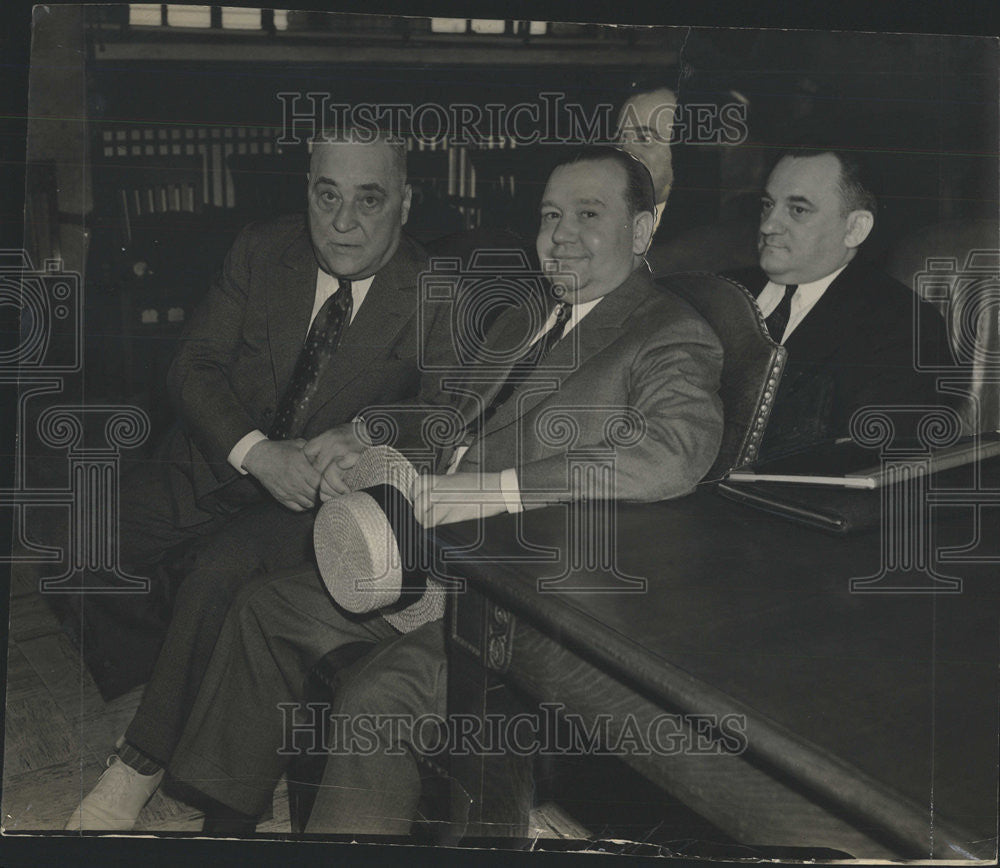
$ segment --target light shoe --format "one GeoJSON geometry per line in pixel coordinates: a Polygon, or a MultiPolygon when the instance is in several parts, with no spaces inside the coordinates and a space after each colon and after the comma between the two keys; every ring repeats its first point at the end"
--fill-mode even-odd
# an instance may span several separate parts
{"type": "Polygon", "coordinates": [[[127,831],[133,828],[139,814],[158,787],[163,776],[163,769],[151,775],[141,774],[126,764],[115,754],[108,759],[108,767],[89,794],[85,796],[64,828],[73,831],[93,830],[116,831],[127,831]]]}

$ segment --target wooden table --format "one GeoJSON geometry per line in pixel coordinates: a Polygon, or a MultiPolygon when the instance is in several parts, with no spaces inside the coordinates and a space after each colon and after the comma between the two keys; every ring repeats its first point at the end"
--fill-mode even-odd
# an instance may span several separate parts
{"type": "MultiPolygon", "coordinates": [[[[537,701],[559,703],[586,722],[611,714],[611,739],[620,740],[622,726],[679,721],[686,729],[645,756],[634,750],[624,760],[736,840],[750,845],[828,848],[859,858],[995,858],[996,848],[998,757],[998,641],[1000,637],[1000,510],[984,508],[978,541],[970,506],[937,506],[928,529],[936,547],[969,548],[935,564],[939,572],[962,579],[961,593],[850,593],[849,580],[879,573],[880,531],[845,537],[808,529],[728,501],[705,487],[685,498],[660,504],[552,508],[438,529],[448,574],[469,579],[451,611],[449,711],[486,716],[524,710],[504,685],[513,685],[537,701]],[[644,590],[626,592],[600,557],[614,551],[619,573],[646,580],[644,590]],[[697,735],[705,720],[727,721],[729,744],[716,731],[697,735]],[[594,528],[616,525],[613,543],[594,545],[594,528]],[[599,565],[588,569],[579,541],[588,540],[599,565]]],[[[471,796],[470,835],[522,835],[531,792],[530,761],[507,749],[501,756],[470,755],[452,759],[452,771],[471,796]]]]}

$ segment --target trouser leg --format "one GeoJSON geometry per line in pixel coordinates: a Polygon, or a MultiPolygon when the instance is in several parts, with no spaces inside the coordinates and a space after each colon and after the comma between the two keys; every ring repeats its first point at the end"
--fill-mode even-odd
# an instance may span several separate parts
{"type": "Polygon", "coordinates": [[[65,625],[80,647],[81,654],[105,699],[111,699],[146,681],[150,675],[169,622],[172,600],[181,577],[162,563],[168,554],[222,527],[230,516],[205,513],[202,521],[184,526],[178,526],[167,474],[172,470],[161,462],[149,461],[135,465],[122,477],[120,491],[119,530],[119,564],[126,575],[148,580],[148,590],[142,591],[133,583],[107,574],[88,571],[84,577],[88,585],[102,588],[102,592],[65,590],[51,597],[63,616],[65,625]]]}
{"type": "Polygon", "coordinates": [[[436,620],[402,637],[383,641],[368,657],[343,671],[334,696],[332,732],[337,732],[339,743],[330,742],[331,752],[306,830],[311,833],[367,834],[400,836],[409,834],[421,792],[421,775],[416,752],[444,747],[435,724],[445,717],[447,696],[444,621],[436,620]]]}
{"type": "Polygon", "coordinates": [[[293,570],[306,571],[312,560],[312,513],[294,513],[276,504],[266,504],[241,512],[223,528],[195,544],[189,560],[191,570],[178,590],[169,627],[153,672],[132,722],[126,732],[126,740],[163,765],[169,763],[200,687],[230,606],[240,590],[262,571],[268,573],[293,570]]]}
{"type": "Polygon", "coordinates": [[[242,590],[228,613],[178,745],[167,768],[175,778],[232,809],[257,817],[271,804],[273,789],[290,760],[290,731],[295,720],[296,704],[302,701],[308,670],[326,653],[351,641],[377,641],[397,634],[380,616],[350,617],[335,606],[314,569],[258,577],[242,590]]]}

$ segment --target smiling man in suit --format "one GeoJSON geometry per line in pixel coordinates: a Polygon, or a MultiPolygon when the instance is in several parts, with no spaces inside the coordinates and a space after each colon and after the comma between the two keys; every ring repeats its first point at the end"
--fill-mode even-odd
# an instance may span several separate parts
{"type": "MultiPolygon", "coordinates": [[[[874,225],[876,202],[861,181],[857,163],[847,155],[815,150],[783,155],[769,177],[762,200],[759,243],[761,268],[737,276],[756,296],[774,340],[789,347],[789,361],[766,435],[773,450],[800,448],[814,441],[846,434],[852,412],[865,404],[936,402],[933,383],[914,371],[914,305],[918,305],[923,352],[938,352],[945,334],[939,314],[905,287],[855,258],[874,225]]],[[[401,637],[382,640],[373,652],[341,672],[332,710],[337,719],[356,720],[359,715],[383,715],[395,725],[371,732],[374,747],[363,754],[338,751],[330,755],[307,828],[307,832],[404,836],[410,831],[422,785],[408,726],[427,714],[445,716],[447,672],[444,631],[440,621],[428,623],[401,637]]],[[[589,285],[596,255],[584,220],[571,232],[571,204],[592,181],[572,176],[573,165],[555,170],[546,192],[538,248],[540,259],[554,259],[578,272],[582,286],[589,285]]],[[[461,472],[453,476],[423,477],[415,486],[414,514],[430,525],[470,519],[502,510],[473,503],[461,491],[475,490],[475,480],[461,472]]],[[[603,298],[601,305],[612,305],[628,283],[603,298]]],[[[483,489],[490,489],[490,473],[482,473],[483,489]]],[[[600,306],[589,317],[600,317],[600,306]]]]}
{"type": "MultiPolygon", "coordinates": [[[[648,171],[638,160],[615,148],[591,148],[560,164],[551,174],[542,202],[537,248],[552,285],[544,314],[533,318],[515,305],[501,314],[486,340],[502,364],[474,366],[453,405],[463,422],[437,451],[435,474],[418,478],[413,490],[415,513],[427,524],[444,524],[601,495],[571,484],[568,450],[592,447],[614,452],[614,488],[601,494],[633,502],[661,500],[689,493],[715,460],[722,434],[721,401],[717,393],[723,357],[717,336],[686,302],[654,285],[644,259],[653,225],[653,188],[648,171]],[[543,435],[550,413],[572,418],[579,434],[571,445],[543,435]],[[609,414],[626,410],[637,422],[637,436],[616,443],[608,428],[609,414]],[[510,376],[529,355],[534,365],[510,376]]],[[[360,641],[388,644],[406,664],[406,682],[368,666],[364,675],[378,691],[360,711],[378,713],[397,702],[430,710],[441,696],[443,659],[441,619],[430,623],[412,643],[377,613],[353,616],[336,607],[314,568],[261,577],[243,590],[229,612],[181,740],[168,767],[174,776],[219,803],[204,831],[219,834],[249,832],[271,801],[273,788],[286,767],[284,704],[302,701],[307,671],[329,651],[360,641]],[[427,648],[418,641],[429,634],[427,648]]],[[[371,757],[356,757],[368,774],[360,788],[373,790],[404,781],[371,757]]],[[[383,815],[408,821],[412,788],[407,786],[403,806],[383,815]]],[[[323,793],[355,785],[346,777],[356,771],[335,767],[346,775],[323,793]]],[[[364,801],[359,790],[339,790],[345,802],[364,801]]],[[[400,449],[427,450],[426,442],[395,443],[400,449]]],[[[322,815],[335,809],[317,802],[322,815]]]]}
{"type": "MultiPolygon", "coordinates": [[[[562,309],[567,321],[559,341],[524,384],[554,375],[559,381],[554,390],[529,389],[497,405],[495,396],[488,393],[459,401],[457,407],[472,430],[458,446],[460,462],[449,457],[445,466],[460,472],[423,477],[415,494],[418,504],[432,488],[438,523],[446,523],[583,497],[566,486],[566,449],[539,435],[547,415],[560,406],[578,411],[579,447],[601,445],[607,416],[584,412],[587,407],[624,408],[637,411],[648,431],[634,446],[616,448],[615,498],[640,501],[667,499],[690,491],[704,472],[700,462],[719,445],[711,438],[696,444],[694,438],[706,435],[714,393],[704,376],[714,365],[696,342],[689,345],[682,339],[699,319],[669,294],[654,287],[643,256],[654,224],[644,218],[650,209],[635,176],[648,180],[648,170],[622,148],[582,150],[584,156],[554,168],[543,195],[536,247],[540,262],[548,269],[555,305],[540,334],[553,328],[562,309]],[[504,495],[487,503],[465,496],[471,491],[504,495]],[[486,408],[482,424],[472,424],[477,411],[486,408]],[[625,195],[620,194],[621,175],[625,176],[625,195]],[[510,466],[496,468],[505,459],[510,466]]],[[[493,350],[504,352],[524,337],[517,309],[500,318],[489,339],[493,350]]]]}
{"type": "Polygon", "coordinates": [[[915,370],[917,357],[930,361],[948,357],[944,321],[933,306],[920,300],[911,290],[860,259],[858,250],[873,230],[877,212],[876,199],[863,181],[859,161],[845,152],[815,149],[788,152],[779,159],[764,186],[759,231],[759,268],[731,274],[755,296],[773,340],[788,348],[788,360],[762,446],[762,457],[773,457],[847,435],[852,414],[863,405],[939,404],[933,378],[915,370]]]}
{"type": "Polygon", "coordinates": [[[160,458],[122,480],[121,558],[129,573],[150,576],[150,593],[83,594],[73,598],[85,657],[107,699],[149,679],[143,700],[108,771],[69,822],[68,828],[127,829],[163,776],[231,598],[256,569],[294,566],[311,558],[312,511],[321,490],[345,492],[335,459],[343,454],[343,440],[361,408],[415,397],[419,382],[418,275],[427,266],[424,252],[402,234],[410,203],[405,144],[382,137],[364,139],[348,134],[313,143],[308,180],[308,218],[296,215],[244,228],[227,256],[223,272],[190,322],[169,375],[169,388],[182,420],[162,448],[160,458]],[[174,576],[157,571],[156,563],[184,548],[174,576]]]}

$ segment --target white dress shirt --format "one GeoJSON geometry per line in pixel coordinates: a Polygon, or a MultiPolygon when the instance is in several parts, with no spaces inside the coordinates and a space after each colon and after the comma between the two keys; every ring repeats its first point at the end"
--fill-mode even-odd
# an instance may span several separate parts
{"type": "MultiPolygon", "coordinates": [[[[517,513],[523,511],[516,468],[510,467],[500,472],[500,482],[501,492],[508,512],[517,513]]],[[[597,306],[604,296],[570,307],[570,318],[566,321],[561,341],[597,306]]],[[[532,346],[540,340],[554,327],[556,320],[556,309],[554,308],[547,320],[536,334],[528,347],[532,346]]],[[[457,447],[446,472],[449,475],[458,471],[461,460],[469,449],[468,444],[457,447]]]]}
{"type": "MultiPolygon", "coordinates": [[[[833,281],[843,270],[846,265],[819,280],[805,284],[800,284],[791,299],[789,319],[780,342],[784,344],[795,329],[803,320],[819,300],[833,281]]],[[[769,280],[765,287],[757,298],[757,304],[765,319],[776,309],[784,295],[785,286],[769,280]]]]}
{"type": "MultiPolygon", "coordinates": [[[[312,323],[322,306],[339,288],[338,279],[318,268],[317,273],[314,304],[303,339],[304,343],[312,323]]],[[[242,475],[248,474],[242,464],[247,454],[254,445],[269,438],[261,431],[256,429],[249,432],[235,444],[228,456],[229,463],[242,475]]],[[[350,283],[353,302],[350,323],[354,320],[375,278],[375,274],[370,277],[350,283]]]]}

